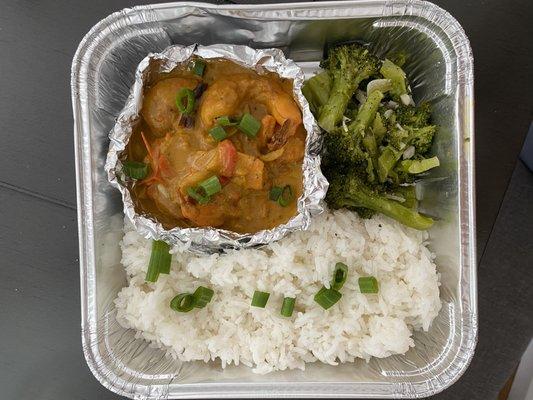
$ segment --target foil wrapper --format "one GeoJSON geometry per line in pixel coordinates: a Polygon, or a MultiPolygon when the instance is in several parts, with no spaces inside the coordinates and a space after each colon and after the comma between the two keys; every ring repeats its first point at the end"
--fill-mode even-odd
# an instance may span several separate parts
{"type": "Polygon", "coordinates": [[[328,183],[320,169],[320,156],[321,138],[319,128],[301,91],[304,80],[304,74],[300,67],[285,57],[280,49],[263,49],[257,50],[241,45],[220,44],[204,46],[194,44],[189,46],[172,46],[159,53],[151,53],[139,63],[135,75],[135,81],[125,105],[118,117],[115,125],[110,134],[110,144],[105,167],[109,182],[121,192],[125,215],[132,223],[140,234],[147,238],[161,240],[197,252],[213,252],[231,248],[244,248],[253,247],[278,240],[293,231],[307,229],[312,216],[320,213],[323,209],[321,203],[327,191],[328,183]],[[136,212],[130,192],[125,183],[120,156],[125,149],[132,134],[133,128],[140,118],[145,83],[153,76],[171,71],[180,65],[188,63],[193,55],[206,59],[227,59],[260,73],[268,71],[277,73],[281,77],[293,80],[293,94],[302,111],[303,123],[307,132],[305,153],[303,161],[303,192],[297,203],[297,214],[286,223],[272,229],[259,231],[252,234],[241,234],[227,230],[211,228],[180,228],[166,229],[156,219],[136,212]]]}

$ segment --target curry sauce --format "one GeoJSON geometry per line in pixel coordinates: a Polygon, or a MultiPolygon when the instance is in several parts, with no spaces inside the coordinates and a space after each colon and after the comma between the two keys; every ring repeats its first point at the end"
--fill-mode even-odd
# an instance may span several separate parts
{"type": "Polygon", "coordinates": [[[286,222],[296,214],[297,200],[302,192],[302,162],[304,154],[306,133],[303,126],[301,112],[292,94],[292,81],[283,79],[273,73],[261,74],[226,60],[202,60],[205,66],[201,75],[186,67],[178,68],[168,74],[162,74],[152,79],[145,88],[140,121],[134,129],[123,158],[129,161],[143,162],[149,167],[147,177],[130,181],[129,186],[137,212],[147,215],[161,222],[165,228],[182,227],[215,227],[242,233],[251,233],[275,227],[286,222]],[[279,188],[287,188],[292,195],[286,202],[278,201],[271,195],[279,188]],[[216,192],[208,195],[203,185],[206,180],[215,181],[216,192]],[[246,117],[253,130],[246,129],[243,121],[246,117]],[[185,101],[176,98],[181,93],[185,93],[185,101]]]}

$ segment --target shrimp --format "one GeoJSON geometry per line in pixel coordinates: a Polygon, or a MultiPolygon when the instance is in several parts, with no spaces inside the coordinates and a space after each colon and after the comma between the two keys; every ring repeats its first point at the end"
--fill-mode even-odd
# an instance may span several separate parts
{"type": "Polygon", "coordinates": [[[234,74],[218,80],[209,87],[204,94],[199,109],[199,115],[204,126],[208,128],[214,125],[216,118],[226,115],[235,115],[246,105],[258,105],[263,106],[281,128],[277,130],[272,128],[270,119],[264,121],[269,123],[268,129],[264,129],[264,140],[269,150],[281,147],[289,137],[293,136],[302,122],[301,111],[291,95],[283,90],[280,84],[263,76],[255,77],[245,74],[234,74]]]}
{"type": "Polygon", "coordinates": [[[182,116],[176,106],[176,95],[181,88],[193,89],[198,85],[199,81],[195,79],[177,78],[169,78],[160,81],[147,90],[144,99],[141,114],[155,136],[161,137],[170,131],[176,129],[182,116]]]}

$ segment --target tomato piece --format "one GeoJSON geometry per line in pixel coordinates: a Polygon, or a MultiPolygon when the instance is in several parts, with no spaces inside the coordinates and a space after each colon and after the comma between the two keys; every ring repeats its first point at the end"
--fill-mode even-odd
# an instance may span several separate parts
{"type": "Polygon", "coordinates": [[[237,151],[234,145],[230,140],[227,139],[219,143],[218,148],[221,165],[220,175],[224,177],[232,177],[234,173],[237,160],[237,151]]]}

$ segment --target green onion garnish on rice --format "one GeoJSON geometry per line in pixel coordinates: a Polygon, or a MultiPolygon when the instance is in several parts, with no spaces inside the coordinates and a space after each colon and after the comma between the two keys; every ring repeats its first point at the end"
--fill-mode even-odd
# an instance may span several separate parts
{"type": "Polygon", "coordinates": [[[194,307],[199,308],[204,308],[211,300],[215,292],[211,289],[203,286],[199,286],[195,291],[193,295],[195,299],[195,302],[194,307]]]}
{"type": "Polygon", "coordinates": [[[317,293],[314,297],[315,302],[316,302],[326,310],[338,302],[342,298],[342,294],[336,290],[330,288],[322,287],[317,293]]]}
{"type": "Polygon", "coordinates": [[[265,308],[266,304],[267,304],[270,294],[271,293],[259,291],[256,290],[254,293],[251,304],[252,306],[261,308],[265,308]]]}
{"type": "Polygon", "coordinates": [[[171,257],[170,250],[170,246],[166,242],[158,240],[154,240],[152,243],[152,249],[149,263],[148,268],[146,275],[145,280],[149,282],[156,282],[160,273],[168,274],[170,271],[171,257]]]}
{"type": "Polygon", "coordinates": [[[287,317],[291,317],[293,313],[296,298],[285,297],[283,301],[282,307],[280,312],[282,316],[287,317]]]}
{"type": "Polygon", "coordinates": [[[343,286],[346,281],[348,272],[348,268],[347,265],[341,262],[337,262],[339,263],[336,263],[335,270],[333,275],[333,279],[331,283],[331,288],[335,290],[340,290],[343,286]]]}
{"type": "Polygon", "coordinates": [[[187,293],[181,293],[176,296],[171,300],[170,304],[170,308],[176,311],[181,312],[189,312],[194,308],[195,304],[195,298],[193,294],[187,293]]]}
{"type": "Polygon", "coordinates": [[[378,282],[376,278],[372,276],[368,276],[370,277],[359,277],[358,282],[361,293],[369,294],[373,294],[378,293],[379,289],[378,284],[378,282]]]}

